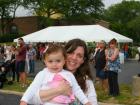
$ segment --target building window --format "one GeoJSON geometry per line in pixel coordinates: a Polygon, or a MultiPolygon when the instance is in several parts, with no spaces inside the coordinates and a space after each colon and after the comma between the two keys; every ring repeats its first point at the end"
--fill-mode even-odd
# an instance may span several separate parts
{"type": "Polygon", "coordinates": [[[11,25],[10,30],[10,34],[17,34],[18,33],[18,29],[16,25],[11,25]]]}

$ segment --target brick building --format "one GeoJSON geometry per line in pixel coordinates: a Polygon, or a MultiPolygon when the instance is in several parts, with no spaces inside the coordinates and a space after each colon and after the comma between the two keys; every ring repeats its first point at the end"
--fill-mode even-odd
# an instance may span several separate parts
{"type": "MultiPolygon", "coordinates": [[[[5,27],[5,32],[9,34],[19,33],[20,34],[26,35],[37,31],[41,29],[39,29],[39,25],[38,22],[39,24],[38,17],[36,16],[30,16],[26,17],[16,17],[10,25],[6,28],[5,27]]],[[[61,20],[54,20],[54,25],[59,26],[63,25],[67,25],[76,24],[74,25],[79,24],[80,26],[80,23],[76,23],[68,22],[61,20]],[[70,23],[72,24],[67,24],[70,23]]],[[[109,28],[109,23],[105,21],[101,20],[95,20],[95,22],[90,24],[98,24],[107,28],[109,28]]],[[[83,26],[85,23],[82,23],[83,26]]],[[[0,31],[1,33],[1,28],[0,31]]]]}
{"type": "Polygon", "coordinates": [[[13,21],[9,26],[5,28],[5,32],[10,34],[14,33],[18,33],[25,34],[25,35],[33,32],[38,31],[38,23],[37,18],[38,20],[37,16],[29,16],[27,17],[16,17],[13,21]]]}

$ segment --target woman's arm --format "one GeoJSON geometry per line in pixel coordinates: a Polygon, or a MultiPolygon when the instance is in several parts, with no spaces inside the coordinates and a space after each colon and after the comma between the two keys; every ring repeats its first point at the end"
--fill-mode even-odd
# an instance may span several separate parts
{"type": "MultiPolygon", "coordinates": [[[[69,74],[70,77],[68,78],[71,80],[67,80],[71,83],[72,89],[72,90],[76,98],[78,98],[78,99],[81,103],[85,105],[89,105],[89,101],[87,97],[84,93],[80,86],[79,85],[76,79],[72,73],[69,74]]],[[[66,76],[65,79],[67,79],[66,76]]]]}
{"type": "Polygon", "coordinates": [[[23,101],[22,102],[21,100],[20,105],[27,105],[27,103],[23,101]]]}
{"type": "Polygon", "coordinates": [[[112,56],[107,58],[112,61],[116,60],[116,59],[119,55],[119,49],[117,48],[115,48],[115,50],[112,56]]]}
{"type": "Polygon", "coordinates": [[[61,81],[63,82],[60,82],[60,84],[57,88],[53,88],[46,90],[40,90],[39,95],[41,99],[43,102],[48,101],[55,97],[59,95],[70,95],[72,90],[71,91],[71,87],[68,83],[67,85],[65,81],[61,81]]]}
{"type": "MultiPolygon", "coordinates": [[[[44,102],[50,101],[51,99],[59,95],[70,95],[72,90],[71,91],[71,87],[68,83],[67,85],[63,80],[61,83],[60,81],[60,85],[56,88],[53,88],[45,90],[38,90],[32,98],[32,99],[29,100],[31,104],[33,104],[38,105],[43,103],[44,102]]],[[[20,105],[28,105],[24,103],[22,104],[20,105]]]]}
{"type": "Polygon", "coordinates": [[[108,59],[108,49],[105,49],[105,55],[107,61],[108,59]]]}

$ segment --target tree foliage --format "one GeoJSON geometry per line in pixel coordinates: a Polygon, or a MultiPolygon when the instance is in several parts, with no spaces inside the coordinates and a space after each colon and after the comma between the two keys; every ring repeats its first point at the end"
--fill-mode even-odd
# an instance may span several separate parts
{"type": "Polygon", "coordinates": [[[130,35],[134,35],[133,39],[137,42],[139,42],[140,40],[140,16],[137,17],[131,21],[127,23],[128,31],[130,35]]]}
{"type": "Polygon", "coordinates": [[[61,13],[63,9],[62,5],[63,5],[65,0],[24,0],[24,2],[23,6],[29,9],[32,9],[34,11],[35,15],[39,16],[43,16],[48,18],[52,17],[50,16],[58,13],[61,13]]]}
{"type": "MultiPolygon", "coordinates": [[[[140,35],[138,28],[136,26],[138,25],[134,25],[135,24],[137,24],[136,20],[137,21],[139,21],[137,17],[139,17],[140,15],[140,1],[136,1],[132,0],[129,1],[123,0],[121,3],[114,5],[110,7],[105,11],[104,15],[104,19],[105,19],[111,23],[111,29],[112,29],[117,32],[124,35],[129,36],[131,38],[135,39],[136,35],[135,33],[137,33],[137,37],[139,33],[139,35],[140,35]],[[132,27],[131,26],[133,22],[133,29],[133,30],[130,31],[131,28],[132,30],[132,27]]],[[[135,40],[133,41],[138,41],[136,42],[140,41],[140,39],[135,40]]]]}
{"type": "Polygon", "coordinates": [[[36,15],[38,16],[42,16],[47,18],[51,18],[51,16],[55,14],[59,14],[60,15],[61,13],[61,18],[59,19],[72,20],[77,20],[75,21],[79,20],[79,21],[83,19],[87,21],[88,21],[89,17],[92,18],[93,18],[92,16],[98,17],[100,13],[101,14],[102,13],[104,5],[102,2],[102,0],[24,0],[24,4],[26,8],[28,8],[33,9],[36,15]],[[80,18],[77,17],[82,17],[80,18]]]}
{"type": "Polygon", "coordinates": [[[1,24],[0,28],[1,26],[1,34],[5,34],[5,28],[12,20],[13,22],[13,20],[15,17],[15,13],[17,9],[19,6],[20,4],[21,6],[21,0],[0,0],[0,12],[1,24]]]}
{"type": "Polygon", "coordinates": [[[101,13],[103,9],[104,5],[101,0],[70,0],[68,4],[70,5],[68,6],[67,7],[67,11],[64,12],[66,12],[65,15],[68,16],[73,16],[81,14],[89,15],[90,14],[95,14],[96,15],[101,13]]]}

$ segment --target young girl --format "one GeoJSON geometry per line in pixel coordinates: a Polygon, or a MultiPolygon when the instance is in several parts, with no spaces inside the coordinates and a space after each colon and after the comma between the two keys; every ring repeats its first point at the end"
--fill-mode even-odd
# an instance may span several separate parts
{"type": "Polygon", "coordinates": [[[29,103],[30,105],[30,98],[31,100],[35,92],[39,92],[39,90],[44,90],[56,87],[59,85],[59,81],[64,81],[65,83],[69,83],[71,85],[73,94],[70,94],[69,96],[63,96],[63,95],[55,97],[51,100],[49,102],[41,103],[44,105],[67,105],[73,101],[74,100],[73,93],[81,102],[81,103],[87,105],[91,105],[81,89],[72,73],[63,69],[63,67],[65,63],[66,54],[64,50],[61,45],[51,44],[53,45],[49,45],[49,47],[47,49],[45,54],[44,55],[44,61],[47,67],[43,70],[39,72],[30,86],[26,91],[21,100],[21,104],[19,105],[28,105],[25,103],[29,103]]]}

